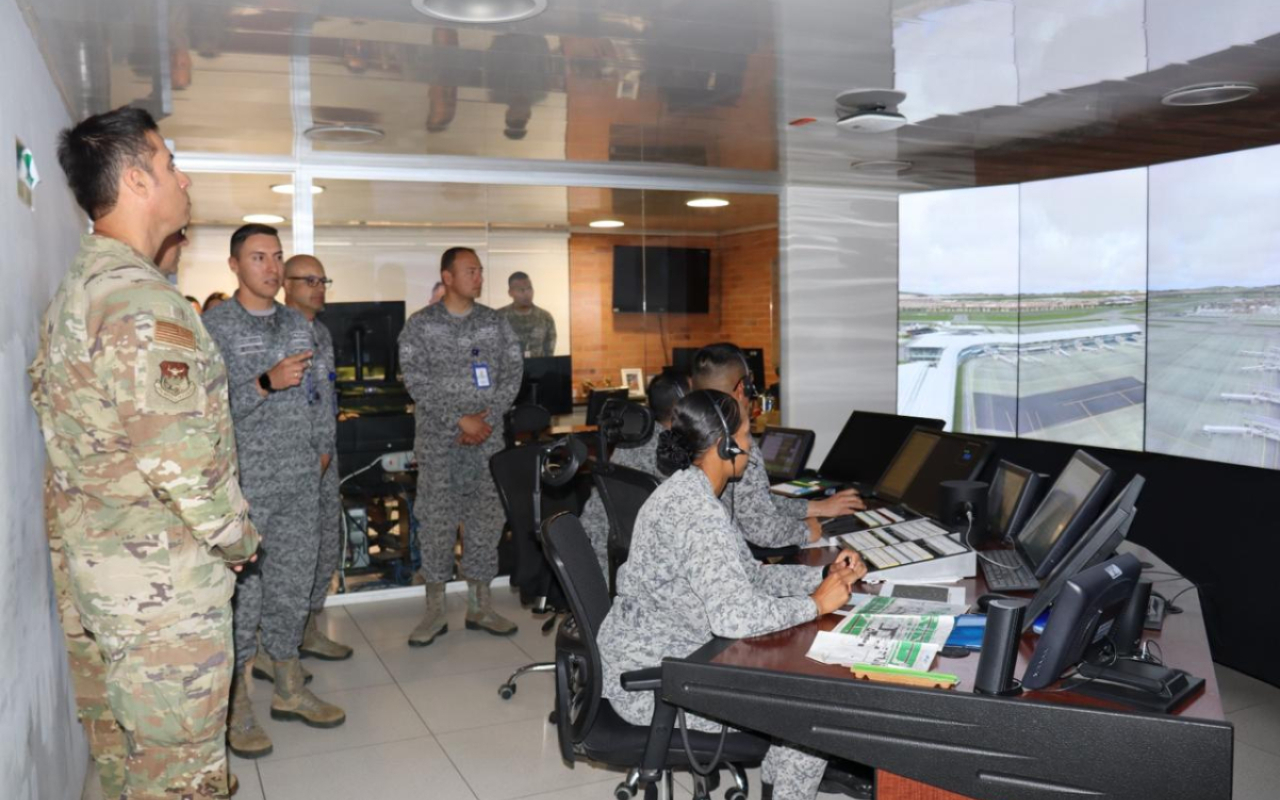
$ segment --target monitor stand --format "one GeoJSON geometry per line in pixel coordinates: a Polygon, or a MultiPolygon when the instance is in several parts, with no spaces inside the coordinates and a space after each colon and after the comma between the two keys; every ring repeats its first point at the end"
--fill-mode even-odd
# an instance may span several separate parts
{"type": "Polygon", "coordinates": [[[1110,665],[1081,664],[1078,670],[1079,678],[1064,683],[1064,690],[1109,701],[1132,708],[1167,714],[1204,686],[1204,680],[1181,670],[1135,659],[1121,659],[1110,665]]]}

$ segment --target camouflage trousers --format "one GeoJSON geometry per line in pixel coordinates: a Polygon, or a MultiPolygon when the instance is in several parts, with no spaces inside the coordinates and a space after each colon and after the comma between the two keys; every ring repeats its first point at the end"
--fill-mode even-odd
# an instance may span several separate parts
{"type": "Polygon", "coordinates": [[[471,493],[465,494],[447,488],[443,490],[426,485],[420,474],[418,495],[415,500],[414,514],[418,522],[423,575],[428,583],[448,582],[454,576],[454,548],[457,541],[459,523],[463,525],[463,550],[460,568],[464,578],[485,582],[492,581],[498,570],[498,546],[505,518],[493,481],[486,475],[471,493]]]}
{"type": "Polygon", "coordinates": [[[315,578],[310,597],[310,610],[317,613],[323,610],[332,576],[339,567],[343,550],[341,518],[342,513],[337,458],[335,455],[322,477],[320,487],[319,515],[317,523],[319,534],[319,547],[316,565],[315,578]]]}
{"type": "Polygon", "coordinates": [[[125,734],[126,746],[124,799],[133,800],[161,800],[218,798],[226,796],[228,765],[225,738],[233,652],[231,611],[225,605],[162,628],[135,635],[98,635],[98,645],[107,664],[106,682],[108,703],[125,734]]]}

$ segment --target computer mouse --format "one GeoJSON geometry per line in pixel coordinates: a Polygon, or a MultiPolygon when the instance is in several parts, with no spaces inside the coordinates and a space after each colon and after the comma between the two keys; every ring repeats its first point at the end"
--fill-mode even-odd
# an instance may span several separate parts
{"type": "Polygon", "coordinates": [[[990,603],[995,600],[999,600],[1003,599],[1010,600],[1020,599],[999,593],[988,593],[982,595],[977,598],[977,605],[980,612],[987,613],[990,603]]]}

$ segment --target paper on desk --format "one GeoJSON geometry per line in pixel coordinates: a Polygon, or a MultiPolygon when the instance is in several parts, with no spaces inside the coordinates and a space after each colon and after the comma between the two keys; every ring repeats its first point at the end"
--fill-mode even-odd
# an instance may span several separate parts
{"type": "Polygon", "coordinates": [[[819,539],[800,545],[800,549],[811,549],[827,547],[839,546],[840,542],[838,538],[834,537],[820,537],[819,539]]]}
{"type": "Polygon", "coordinates": [[[855,609],[831,632],[818,632],[807,654],[809,658],[824,663],[846,665],[861,664],[904,667],[912,669],[928,669],[955,626],[955,617],[936,613],[912,614],[893,613],[893,609],[921,608],[921,603],[936,608],[942,604],[899,598],[884,598],[864,595],[865,600],[855,605],[855,609]]]}
{"type": "Polygon", "coordinates": [[[965,602],[965,588],[958,586],[944,586],[931,582],[916,582],[896,580],[892,580],[883,582],[880,592],[880,596],[894,596],[896,586],[900,584],[904,586],[917,586],[946,591],[947,597],[946,603],[955,606],[962,606],[967,610],[959,612],[938,612],[942,613],[966,613],[969,607],[965,602]]]}
{"type": "MultiPolygon", "coordinates": [[[[952,617],[969,612],[969,605],[962,603],[952,604],[920,599],[894,597],[883,594],[873,595],[855,593],[851,595],[849,603],[855,612],[867,615],[910,616],[930,615],[952,617]]],[[[963,599],[963,588],[959,596],[963,599]]]]}
{"type": "Polygon", "coordinates": [[[940,649],[940,645],[900,641],[886,638],[866,638],[833,632],[819,631],[816,636],[807,654],[808,658],[823,663],[848,666],[856,664],[868,664],[876,666],[892,666],[924,670],[929,668],[940,649]]]}

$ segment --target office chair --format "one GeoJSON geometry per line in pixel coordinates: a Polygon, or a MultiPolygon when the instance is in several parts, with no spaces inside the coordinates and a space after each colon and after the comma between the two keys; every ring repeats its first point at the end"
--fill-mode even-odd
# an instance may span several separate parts
{"type": "Polygon", "coordinates": [[[609,400],[614,399],[626,401],[628,397],[628,389],[619,389],[591,390],[588,394],[587,409],[585,421],[587,425],[598,425],[601,411],[609,400]]]}
{"type": "Polygon", "coordinates": [[[515,446],[519,437],[524,436],[535,440],[551,426],[551,416],[548,410],[538,405],[530,403],[522,403],[513,406],[504,413],[504,437],[505,447],[510,448],[515,446]]]}
{"type": "MultiPolygon", "coordinates": [[[[587,760],[629,770],[626,779],[615,788],[616,800],[630,800],[644,784],[646,798],[656,797],[659,781],[666,781],[666,797],[672,797],[672,771],[691,767],[681,735],[674,733],[677,709],[661,699],[662,666],[625,673],[621,680],[626,691],[653,691],[656,709],[649,726],[633,725],[620,717],[603,696],[602,669],[596,637],[612,603],[596,557],[578,517],[563,512],[549,519],[542,528],[542,546],[567,598],[571,615],[559,629],[556,646],[556,709],[559,722],[557,730],[562,757],[570,764],[587,760]]],[[[767,739],[741,731],[726,734],[720,760],[735,784],[725,795],[726,800],[746,800],[748,788],[742,767],[759,765],[770,745],[767,739]]],[[[719,733],[688,731],[689,747],[698,763],[710,763],[722,741],[719,733]]],[[[718,781],[717,771],[705,777],[694,772],[694,800],[708,800],[718,781]]]]}
{"type": "Polygon", "coordinates": [[[592,476],[595,487],[603,503],[609,523],[607,546],[610,596],[616,595],[616,574],[619,566],[626,561],[633,527],[640,508],[660,484],[659,479],[649,473],[613,464],[604,469],[598,465],[592,476]]]}
{"type": "MultiPolygon", "coordinates": [[[[511,583],[519,590],[522,604],[532,605],[534,614],[553,613],[543,626],[544,632],[549,632],[555,624],[556,615],[567,606],[537,540],[537,532],[545,512],[569,510],[581,511],[573,492],[552,497],[543,495],[543,486],[564,487],[573,479],[586,456],[587,448],[580,438],[570,436],[550,443],[536,443],[512,447],[495,454],[490,460],[490,471],[511,532],[515,553],[515,564],[511,574],[511,583]]],[[[525,665],[516,671],[498,690],[502,699],[508,699],[516,692],[516,680],[527,672],[553,672],[554,664],[546,662],[525,665]]]]}

